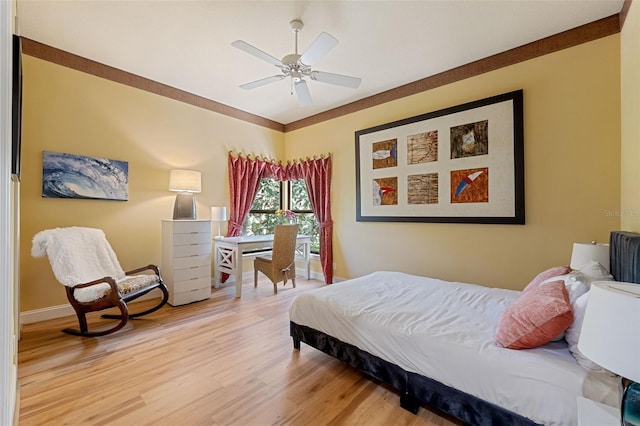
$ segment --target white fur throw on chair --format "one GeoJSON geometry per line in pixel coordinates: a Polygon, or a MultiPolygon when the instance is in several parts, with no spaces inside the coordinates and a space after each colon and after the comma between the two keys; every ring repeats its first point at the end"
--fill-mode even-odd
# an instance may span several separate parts
{"type": "MultiPolygon", "coordinates": [[[[57,280],[66,286],[72,287],[78,284],[88,282],[108,276],[113,277],[117,282],[125,278],[125,274],[118,261],[117,257],[109,244],[103,231],[99,229],[79,227],[70,227],[66,228],[58,228],[42,231],[34,236],[31,254],[35,257],[42,257],[46,255],[49,259],[54,274],[57,280]]],[[[94,297],[109,290],[107,283],[85,289],[92,291],[94,297]]]]}

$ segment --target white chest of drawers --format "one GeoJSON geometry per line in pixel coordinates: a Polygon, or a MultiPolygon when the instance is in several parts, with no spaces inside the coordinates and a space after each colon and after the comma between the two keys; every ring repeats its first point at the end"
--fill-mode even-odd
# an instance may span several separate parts
{"type": "Polygon", "coordinates": [[[211,222],[207,220],[162,220],[162,256],[161,273],[169,291],[169,304],[176,306],[207,299],[211,296],[211,252],[212,248],[211,235],[211,222]]]}

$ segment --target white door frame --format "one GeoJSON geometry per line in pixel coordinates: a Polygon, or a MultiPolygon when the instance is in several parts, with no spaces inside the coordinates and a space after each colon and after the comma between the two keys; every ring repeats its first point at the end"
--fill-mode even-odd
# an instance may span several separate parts
{"type": "Polygon", "coordinates": [[[13,221],[13,212],[11,192],[11,132],[12,66],[12,37],[11,22],[13,15],[11,1],[0,0],[0,184],[0,325],[0,402],[0,424],[9,425],[14,423],[17,382],[17,364],[15,326],[16,316],[14,305],[15,290],[14,286],[14,261],[15,243],[12,238],[11,225],[13,221]]]}

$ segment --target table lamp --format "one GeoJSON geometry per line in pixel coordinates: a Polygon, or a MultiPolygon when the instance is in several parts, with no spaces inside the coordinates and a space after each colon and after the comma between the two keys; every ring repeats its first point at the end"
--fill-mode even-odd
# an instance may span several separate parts
{"type": "Polygon", "coordinates": [[[578,270],[585,266],[592,261],[596,261],[602,265],[608,272],[610,268],[609,251],[609,244],[603,244],[593,241],[589,243],[574,243],[571,258],[570,267],[575,270],[578,270]]]}
{"type": "Polygon", "coordinates": [[[620,417],[622,425],[640,425],[640,382],[640,364],[640,284],[627,283],[612,281],[597,281],[592,284],[578,343],[578,348],[585,356],[606,369],[621,376],[622,392],[620,417]]]}
{"type": "Polygon", "coordinates": [[[170,170],[169,190],[177,193],[174,205],[173,220],[196,220],[196,203],[194,193],[201,193],[201,173],[197,171],[183,170],[170,170]]]}
{"type": "Polygon", "coordinates": [[[219,239],[223,238],[220,232],[220,223],[227,220],[226,211],[226,206],[212,206],[211,209],[211,218],[212,222],[218,222],[218,229],[217,236],[214,237],[214,239],[219,239]]]}

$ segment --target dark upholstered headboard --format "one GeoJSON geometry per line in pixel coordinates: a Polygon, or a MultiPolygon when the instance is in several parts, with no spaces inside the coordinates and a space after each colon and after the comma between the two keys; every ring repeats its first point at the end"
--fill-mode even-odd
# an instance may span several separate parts
{"type": "Polygon", "coordinates": [[[610,271],[616,281],[635,283],[640,283],[640,234],[631,232],[617,231],[612,231],[610,237],[610,271]]]}

